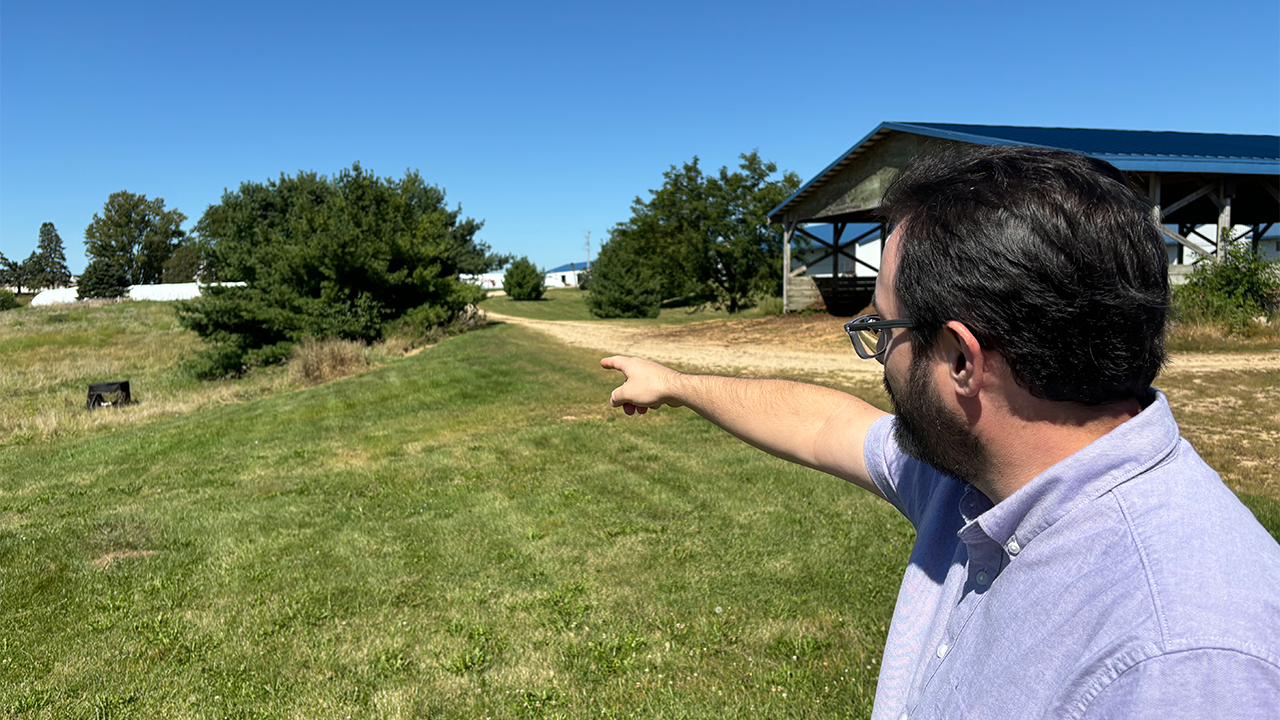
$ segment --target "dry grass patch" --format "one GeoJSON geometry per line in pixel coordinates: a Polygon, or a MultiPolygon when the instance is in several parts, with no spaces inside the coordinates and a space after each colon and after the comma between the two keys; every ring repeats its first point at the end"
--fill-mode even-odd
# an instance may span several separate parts
{"type": "Polygon", "coordinates": [[[357,341],[332,338],[324,340],[309,340],[295,345],[288,364],[290,377],[303,384],[312,385],[320,384],[362,373],[370,368],[369,347],[357,341]]]}
{"type": "Polygon", "coordinates": [[[1280,320],[1262,321],[1256,320],[1242,329],[1233,329],[1224,324],[1190,323],[1171,322],[1166,334],[1166,346],[1172,352],[1236,352],[1280,349],[1280,320]]]}
{"type": "Polygon", "coordinates": [[[101,569],[105,569],[118,562],[126,559],[143,558],[156,555],[158,551],[148,550],[127,550],[111,552],[94,559],[92,563],[95,568],[101,569]]]}
{"type": "Polygon", "coordinates": [[[1213,372],[1167,372],[1156,383],[1166,394],[1184,437],[1189,440],[1206,462],[1218,472],[1233,490],[1280,500],[1280,481],[1274,469],[1280,466],[1280,370],[1259,371],[1239,369],[1213,372]]]}
{"type": "Polygon", "coordinates": [[[823,313],[806,315],[798,314],[777,315],[760,318],[713,320],[678,326],[655,328],[652,337],[676,341],[693,341],[711,344],[736,345],[782,345],[791,349],[815,352],[842,352],[849,348],[850,342],[842,327],[849,319],[823,313]]]}
{"type": "Polygon", "coordinates": [[[201,383],[178,370],[183,359],[201,347],[199,337],[179,325],[171,306],[165,303],[92,301],[71,306],[27,307],[0,314],[0,398],[0,446],[40,442],[140,424],[212,406],[240,402],[294,387],[283,373],[273,368],[236,382],[201,383]],[[134,404],[90,412],[85,407],[89,383],[130,380],[134,404]]]}
{"type": "Polygon", "coordinates": [[[297,348],[287,367],[258,368],[239,380],[198,381],[182,370],[182,363],[203,347],[199,336],[179,325],[171,303],[97,300],[68,305],[15,309],[0,314],[0,398],[0,446],[41,442],[133,426],[221,405],[233,404],[354,375],[414,353],[422,345],[407,337],[392,338],[371,348],[352,341],[332,340],[304,343],[297,348]],[[134,401],[129,405],[89,412],[85,406],[89,383],[129,380],[134,401]]]}

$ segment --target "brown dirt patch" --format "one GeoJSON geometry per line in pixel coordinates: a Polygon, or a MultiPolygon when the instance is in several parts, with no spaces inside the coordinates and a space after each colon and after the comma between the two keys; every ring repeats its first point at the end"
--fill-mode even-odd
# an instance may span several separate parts
{"type": "MultiPolygon", "coordinates": [[[[675,326],[641,326],[589,321],[544,321],[489,313],[494,321],[523,325],[543,331],[571,345],[596,349],[603,353],[639,356],[673,365],[754,375],[794,372],[858,379],[880,376],[881,365],[858,358],[842,327],[849,319],[824,314],[779,316],[739,320],[718,320],[675,326]]],[[[1280,370],[1280,351],[1236,353],[1173,353],[1166,374],[1219,372],[1225,370],[1280,370]]]]}
{"type": "Polygon", "coordinates": [[[123,551],[116,551],[105,554],[93,560],[92,563],[96,568],[103,569],[107,568],[120,560],[136,558],[148,557],[156,555],[158,551],[146,550],[127,550],[123,551]]]}

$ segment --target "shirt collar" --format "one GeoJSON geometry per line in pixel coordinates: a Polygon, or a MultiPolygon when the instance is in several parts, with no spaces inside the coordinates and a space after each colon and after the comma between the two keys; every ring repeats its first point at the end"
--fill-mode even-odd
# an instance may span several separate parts
{"type": "MultiPolygon", "coordinates": [[[[1016,555],[1043,531],[1080,505],[1093,500],[1159,463],[1174,450],[1179,440],[1179,431],[1163,393],[1153,389],[1151,402],[1138,414],[1080,450],[1046,470],[1003,501],[976,517],[976,522],[987,536],[1005,548],[1009,555],[1016,555]]],[[[970,487],[965,495],[982,495],[970,487]]]]}

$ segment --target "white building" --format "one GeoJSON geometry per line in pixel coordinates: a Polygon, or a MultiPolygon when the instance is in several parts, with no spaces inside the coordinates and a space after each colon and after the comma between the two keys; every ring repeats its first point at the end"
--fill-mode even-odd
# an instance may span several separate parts
{"type": "MultiPolygon", "coordinates": [[[[587,262],[576,263],[572,262],[552,269],[544,271],[544,286],[548,288],[579,287],[579,277],[587,270],[587,262]]],[[[506,271],[486,273],[481,275],[460,275],[462,281],[478,285],[487,291],[502,290],[506,271]]]]}

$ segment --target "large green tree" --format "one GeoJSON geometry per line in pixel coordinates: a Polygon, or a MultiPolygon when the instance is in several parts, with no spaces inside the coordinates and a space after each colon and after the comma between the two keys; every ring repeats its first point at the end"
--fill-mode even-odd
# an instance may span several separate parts
{"type": "Polygon", "coordinates": [[[247,287],[212,287],[201,299],[177,304],[182,323],[202,335],[208,345],[195,371],[203,377],[218,377],[284,358],[293,344],[307,338],[339,338],[371,341],[379,338],[390,323],[408,315],[415,323],[442,324],[479,299],[479,288],[459,281],[458,274],[482,274],[506,262],[475,237],[483,222],[461,216],[461,209],[446,206],[444,190],[425,183],[415,170],[400,179],[380,178],[356,165],[329,178],[307,171],[263,183],[247,182],[206,211],[195,228],[206,246],[208,271],[219,280],[245,282],[247,287]]]}
{"type": "Polygon", "coordinates": [[[162,282],[164,264],[185,235],[181,227],[188,217],[176,209],[166,209],[162,197],[148,200],[146,196],[120,191],[109,196],[101,215],[95,214],[85,231],[86,253],[90,259],[102,258],[116,262],[125,272],[129,284],[154,284],[162,282]]]}
{"type": "MultiPolygon", "coordinates": [[[[659,278],[664,297],[690,296],[702,301],[711,301],[733,312],[750,305],[753,297],[780,294],[782,253],[781,228],[768,222],[767,212],[791,195],[802,184],[798,175],[787,171],[779,175],[776,164],[762,160],[756,151],[740,155],[738,170],[722,167],[717,174],[703,174],[697,157],[664,173],[664,183],[648,200],[634,199],[631,218],[613,228],[610,242],[625,240],[629,254],[637,254],[647,270],[659,278]]],[[[600,289],[597,275],[593,292],[600,289]]]]}
{"type": "Polygon", "coordinates": [[[37,253],[39,258],[35,281],[36,287],[52,288],[63,287],[71,283],[71,274],[67,265],[63,242],[52,222],[46,222],[41,225],[37,253]]]}

